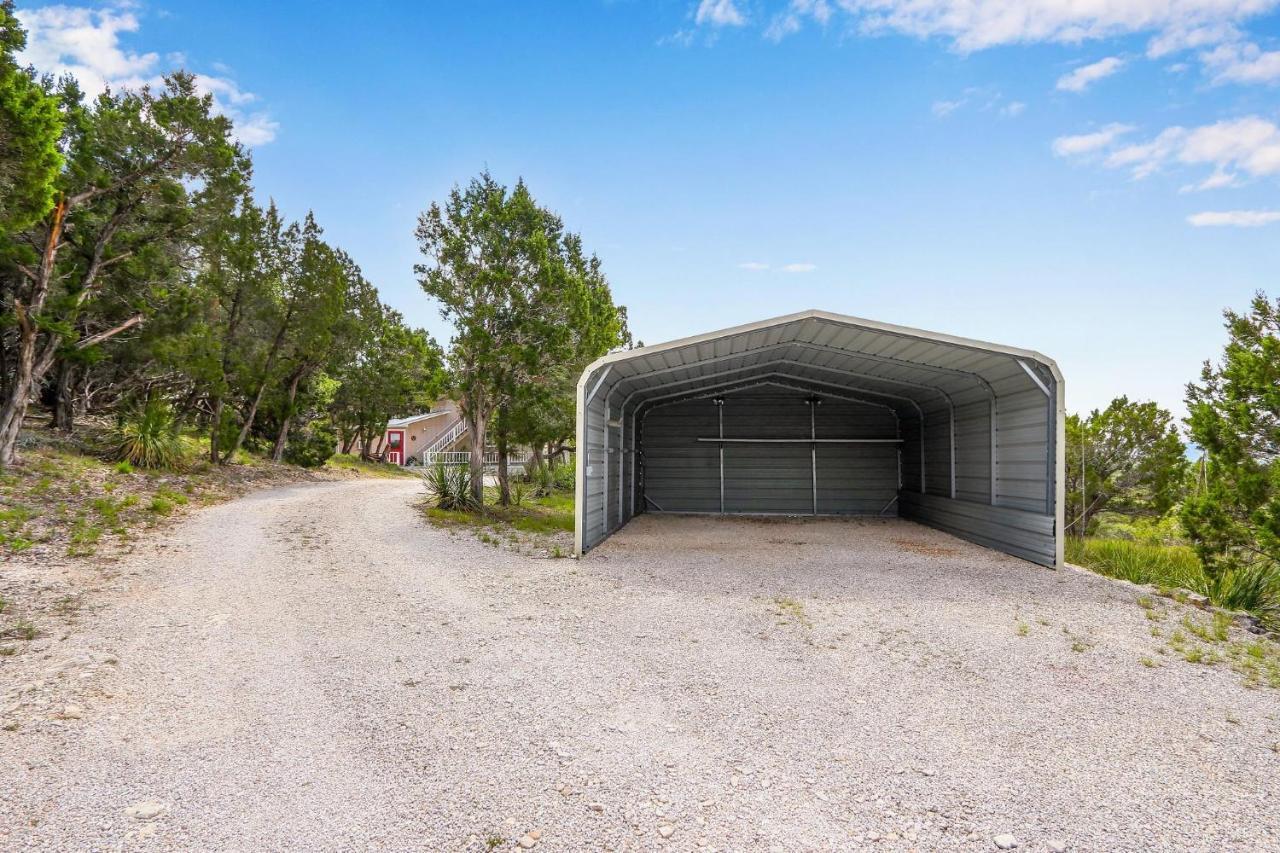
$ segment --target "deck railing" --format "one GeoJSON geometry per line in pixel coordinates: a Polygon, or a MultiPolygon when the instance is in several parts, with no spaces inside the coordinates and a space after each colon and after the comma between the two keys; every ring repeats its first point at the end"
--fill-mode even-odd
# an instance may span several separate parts
{"type": "MultiPolygon", "coordinates": [[[[428,450],[419,455],[421,463],[424,467],[432,467],[439,464],[450,466],[468,465],[470,461],[470,451],[432,451],[428,450]]],[[[507,463],[509,469],[523,468],[531,458],[531,454],[527,452],[513,452],[507,454],[507,463]]],[[[489,451],[484,454],[484,465],[486,469],[496,469],[499,461],[499,455],[497,451],[489,451]]]]}

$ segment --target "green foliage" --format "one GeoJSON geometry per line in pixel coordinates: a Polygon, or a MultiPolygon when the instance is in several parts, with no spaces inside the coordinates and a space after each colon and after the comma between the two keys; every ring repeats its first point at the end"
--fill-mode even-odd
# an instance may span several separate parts
{"type": "Polygon", "coordinates": [[[475,498],[472,487],[471,472],[466,466],[437,464],[426,473],[425,477],[428,489],[435,507],[442,510],[455,511],[470,511],[478,508],[480,504],[475,498]]]}
{"type": "Polygon", "coordinates": [[[555,487],[555,475],[551,468],[545,463],[537,463],[531,460],[525,467],[525,481],[529,484],[532,497],[544,497],[552,493],[555,487]]]}
{"type": "Polygon", "coordinates": [[[0,244],[9,230],[22,230],[45,216],[53,206],[56,182],[64,160],[57,146],[64,128],[57,97],[39,80],[17,65],[14,57],[26,45],[26,37],[15,16],[12,0],[3,0],[0,4],[0,244]]]}
{"type": "Polygon", "coordinates": [[[1219,365],[1204,364],[1200,384],[1190,384],[1187,389],[1190,437],[1206,451],[1194,491],[1183,507],[1182,521],[1209,573],[1216,575],[1257,565],[1280,566],[1280,300],[1273,304],[1263,293],[1256,295],[1247,314],[1225,311],[1229,339],[1219,365]]]}
{"type": "Polygon", "coordinates": [[[1129,541],[1070,537],[1066,542],[1066,560],[1105,575],[1163,589],[1186,589],[1205,596],[1216,605],[1229,609],[1249,611],[1272,629],[1280,629],[1280,569],[1260,563],[1212,574],[1206,572],[1195,550],[1185,546],[1170,546],[1129,541]]]}
{"type": "MultiPolygon", "coordinates": [[[[449,360],[454,388],[470,426],[473,441],[484,447],[492,419],[500,453],[511,443],[542,444],[572,433],[573,384],[585,363],[629,340],[624,310],[615,306],[598,258],[585,256],[579,236],[566,232],[559,217],[538,205],[522,180],[509,190],[485,171],[463,187],[454,187],[444,205],[434,203],[420,215],[416,234],[425,262],[414,267],[424,292],[441,302],[441,315],[455,326],[449,360]]],[[[472,470],[472,486],[478,501],[483,501],[479,470],[472,470]]]]}
{"type": "Polygon", "coordinates": [[[114,454],[116,459],[142,468],[175,468],[182,462],[184,446],[180,435],[179,424],[172,406],[167,402],[157,399],[152,399],[126,412],[120,417],[113,434],[114,454]]]}
{"type": "Polygon", "coordinates": [[[1069,414],[1066,424],[1066,507],[1067,529],[1078,536],[1094,532],[1095,520],[1100,513],[1109,512],[1132,517],[1161,517],[1182,498],[1187,480],[1185,449],[1170,413],[1151,402],[1139,403],[1120,397],[1113,400],[1104,411],[1092,411],[1087,418],[1069,414]]]}
{"type": "Polygon", "coordinates": [[[291,433],[284,454],[284,461],[306,468],[320,468],[335,454],[337,435],[328,425],[317,422],[291,433]]]}

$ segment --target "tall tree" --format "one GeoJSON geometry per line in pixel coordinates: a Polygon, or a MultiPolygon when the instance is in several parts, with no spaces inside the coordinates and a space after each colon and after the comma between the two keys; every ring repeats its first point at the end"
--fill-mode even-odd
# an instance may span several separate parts
{"type": "Polygon", "coordinates": [[[558,216],[538,206],[522,180],[510,191],[485,171],[463,188],[455,187],[444,205],[434,204],[420,216],[416,233],[427,262],[415,267],[422,289],[441,303],[442,315],[454,324],[449,361],[455,389],[470,431],[472,486],[478,502],[483,500],[483,456],[492,418],[495,426],[501,501],[509,501],[506,452],[512,440],[528,440],[542,416],[553,420],[558,409],[550,400],[565,393],[565,376],[584,359],[589,360],[622,343],[625,337],[625,312],[615,307],[597,258],[584,256],[578,236],[566,233],[558,216]]]}
{"type": "Polygon", "coordinates": [[[1247,313],[1224,312],[1229,338],[1219,365],[1205,362],[1200,383],[1187,385],[1190,438],[1205,451],[1203,474],[1192,496],[1186,502],[1180,516],[1207,570],[1215,574],[1259,562],[1280,563],[1280,299],[1273,303],[1264,293],[1257,293],[1247,313]]]}
{"type": "Polygon", "coordinates": [[[192,75],[180,73],[167,77],[162,91],[102,95],[88,107],[69,89],[65,96],[63,148],[67,151],[66,164],[57,180],[55,205],[43,219],[19,237],[4,274],[15,281],[5,319],[17,330],[15,346],[7,355],[9,383],[0,406],[0,466],[11,465],[32,392],[38,386],[64,346],[93,346],[133,327],[147,318],[140,312],[86,337],[78,331],[87,313],[95,310],[109,271],[157,241],[172,240],[186,227],[191,187],[223,186],[225,175],[236,172],[241,153],[230,140],[230,121],[212,113],[212,97],[198,95],[192,75]]]}
{"type": "Polygon", "coordinates": [[[1183,495],[1186,479],[1187,463],[1184,444],[1179,436],[1172,415],[1152,402],[1132,402],[1126,397],[1115,398],[1103,411],[1094,410],[1085,418],[1075,415],[1068,415],[1066,429],[1066,512],[1068,532],[1082,536],[1088,534],[1097,514],[1108,511],[1134,516],[1159,516],[1169,511],[1183,495]]]}

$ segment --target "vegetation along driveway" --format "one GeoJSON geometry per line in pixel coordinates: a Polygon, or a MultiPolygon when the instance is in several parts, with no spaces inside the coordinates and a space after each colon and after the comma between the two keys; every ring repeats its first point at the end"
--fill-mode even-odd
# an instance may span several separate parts
{"type": "Polygon", "coordinates": [[[1167,647],[1185,612],[1163,599],[1141,606],[1134,589],[1074,570],[1048,571],[901,521],[779,522],[642,517],[582,561],[529,557],[419,522],[416,481],[361,481],[281,487],[203,510],[113,567],[114,578],[78,629],[4,662],[6,730],[0,740],[0,848],[79,849],[548,849],[993,849],[998,840],[1032,850],[1275,849],[1280,835],[1280,693],[1264,685],[1250,689],[1228,665],[1196,666],[1167,647]]]}

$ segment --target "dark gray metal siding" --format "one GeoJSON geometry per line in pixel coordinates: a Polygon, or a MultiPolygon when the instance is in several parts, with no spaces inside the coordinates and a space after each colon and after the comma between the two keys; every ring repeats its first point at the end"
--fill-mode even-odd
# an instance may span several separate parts
{"type": "Polygon", "coordinates": [[[939,529],[966,540],[1048,566],[1055,565],[1054,520],[1052,516],[1009,508],[949,499],[905,490],[899,496],[900,514],[904,517],[939,529]]]}
{"type": "MultiPolygon", "coordinates": [[[[718,410],[712,399],[698,399],[654,408],[643,419],[644,484],[647,511],[720,513],[719,446],[713,442],[697,442],[698,437],[718,437],[718,410]]],[[[724,512],[729,513],[768,514],[810,514],[814,512],[813,461],[810,444],[724,444],[724,512]]],[[[898,487],[898,446],[894,444],[824,444],[817,447],[817,513],[822,514],[867,514],[880,512],[890,505],[898,487]]],[[[723,410],[725,438],[810,438],[810,407],[803,392],[786,393],[725,394],[723,410]]],[[[819,438],[897,438],[897,420],[892,410],[825,397],[815,413],[813,426],[819,438]]]]}

